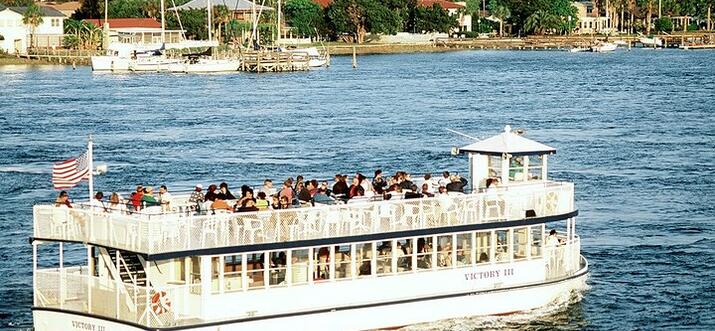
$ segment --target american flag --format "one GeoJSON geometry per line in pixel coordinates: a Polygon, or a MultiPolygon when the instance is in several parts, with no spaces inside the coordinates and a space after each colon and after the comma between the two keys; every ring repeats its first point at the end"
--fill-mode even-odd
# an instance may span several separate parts
{"type": "Polygon", "coordinates": [[[52,182],[56,190],[69,189],[77,185],[82,179],[89,179],[89,172],[88,151],[78,157],[55,163],[53,167],[53,171],[52,182]]]}

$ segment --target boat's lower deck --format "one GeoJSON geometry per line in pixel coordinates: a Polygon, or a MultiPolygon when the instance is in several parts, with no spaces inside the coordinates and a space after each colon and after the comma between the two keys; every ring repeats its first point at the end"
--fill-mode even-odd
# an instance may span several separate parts
{"type": "MultiPolygon", "coordinates": [[[[543,307],[570,295],[574,291],[580,291],[586,288],[585,280],[588,274],[588,267],[585,258],[581,257],[578,270],[568,275],[535,283],[492,287],[494,288],[459,292],[445,292],[441,294],[423,297],[406,295],[402,297],[376,302],[351,305],[349,298],[344,298],[345,305],[258,316],[245,316],[233,319],[210,320],[200,319],[183,320],[165,329],[208,330],[232,330],[245,329],[268,330],[359,330],[391,327],[470,316],[498,315],[531,310],[543,307]]],[[[158,327],[151,327],[107,317],[100,317],[82,312],[74,312],[48,307],[34,307],[35,329],[40,331],[61,329],[74,330],[154,330],[158,327]]],[[[207,309],[219,310],[227,303],[215,302],[207,302],[207,309]]],[[[300,301],[302,297],[296,296],[284,300],[300,301]]],[[[464,271],[465,279],[470,278],[469,271],[464,271]]],[[[236,301],[231,305],[240,306],[242,302],[236,301]]],[[[430,287],[439,288],[439,284],[430,284],[430,287]]],[[[371,291],[381,291],[378,288],[371,291]]]]}

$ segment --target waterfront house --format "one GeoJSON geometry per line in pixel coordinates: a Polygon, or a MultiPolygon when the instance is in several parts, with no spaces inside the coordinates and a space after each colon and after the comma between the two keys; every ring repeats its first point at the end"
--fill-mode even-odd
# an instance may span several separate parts
{"type": "MultiPolygon", "coordinates": [[[[138,45],[154,45],[161,44],[161,23],[154,19],[150,18],[115,18],[106,20],[109,25],[109,40],[111,44],[115,42],[138,45]]],[[[182,40],[182,30],[164,30],[166,43],[180,43],[182,40]]],[[[98,27],[103,27],[104,19],[85,19],[84,22],[88,22],[98,27]]]]}
{"type": "Polygon", "coordinates": [[[42,16],[42,23],[35,27],[33,32],[33,26],[23,24],[23,14],[27,11],[27,7],[6,7],[0,4],[0,51],[11,54],[20,53],[26,53],[28,48],[31,46],[38,48],[53,48],[62,46],[63,30],[63,22],[66,17],[63,13],[53,8],[45,6],[39,6],[42,16]]]}
{"type": "Polygon", "coordinates": [[[577,34],[608,33],[607,26],[608,18],[604,16],[600,16],[596,1],[586,0],[573,1],[573,6],[577,8],[578,16],[578,24],[574,32],[577,34]]]}
{"type": "MultiPolygon", "coordinates": [[[[257,16],[260,12],[264,13],[275,10],[271,7],[265,6],[246,0],[219,0],[221,1],[212,0],[212,6],[225,6],[228,10],[232,12],[233,19],[241,21],[251,22],[254,11],[257,16]]],[[[168,9],[170,10],[207,9],[207,0],[192,0],[184,4],[168,9]]]]}
{"type": "Polygon", "coordinates": [[[69,1],[67,2],[46,2],[45,4],[50,7],[54,8],[63,13],[66,17],[70,17],[81,7],[81,3],[78,1],[69,1]]]}

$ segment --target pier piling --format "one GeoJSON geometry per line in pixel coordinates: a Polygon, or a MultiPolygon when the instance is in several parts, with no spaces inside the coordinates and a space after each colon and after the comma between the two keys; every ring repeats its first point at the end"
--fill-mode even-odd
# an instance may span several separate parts
{"type": "Polygon", "coordinates": [[[356,52],[356,48],[357,47],[353,46],[353,51],[352,62],[352,66],[355,70],[357,67],[357,63],[356,52]]]}

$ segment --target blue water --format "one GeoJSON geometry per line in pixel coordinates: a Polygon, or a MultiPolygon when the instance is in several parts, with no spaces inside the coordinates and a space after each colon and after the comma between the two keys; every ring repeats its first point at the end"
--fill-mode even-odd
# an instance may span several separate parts
{"type": "MultiPolygon", "coordinates": [[[[485,325],[490,328],[536,329],[713,329],[715,294],[715,119],[715,52],[633,50],[608,54],[572,54],[564,52],[460,52],[456,53],[364,56],[358,58],[359,69],[353,70],[347,57],[334,57],[332,68],[300,73],[199,76],[195,75],[93,75],[88,68],[0,66],[0,262],[0,327],[31,328],[31,256],[32,204],[55,198],[50,183],[50,163],[81,153],[91,132],[95,138],[95,161],[109,164],[109,174],[96,178],[96,188],[105,191],[129,191],[135,184],[168,185],[171,191],[190,188],[193,184],[226,181],[236,187],[268,177],[278,180],[300,174],[324,179],[338,172],[371,172],[379,166],[388,172],[404,169],[415,173],[446,170],[465,172],[467,160],[450,156],[449,148],[470,142],[445,130],[451,128],[484,138],[500,132],[505,124],[526,128],[528,136],[559,149],[550,162],[552,178],[576,182],[579,213],[577,230],[583,237],[583,253],[591,263],[590,289],[580,301],[538,319],[485,325]]],[[[465,330],[486,327],[477,320],[447,326],[465,330]]],[[[86,183],[70,192],[74,198],[86,196],[86,183]]],[[[68,253],[68,260],[82,260],[82,250],[68,253]]]]}

